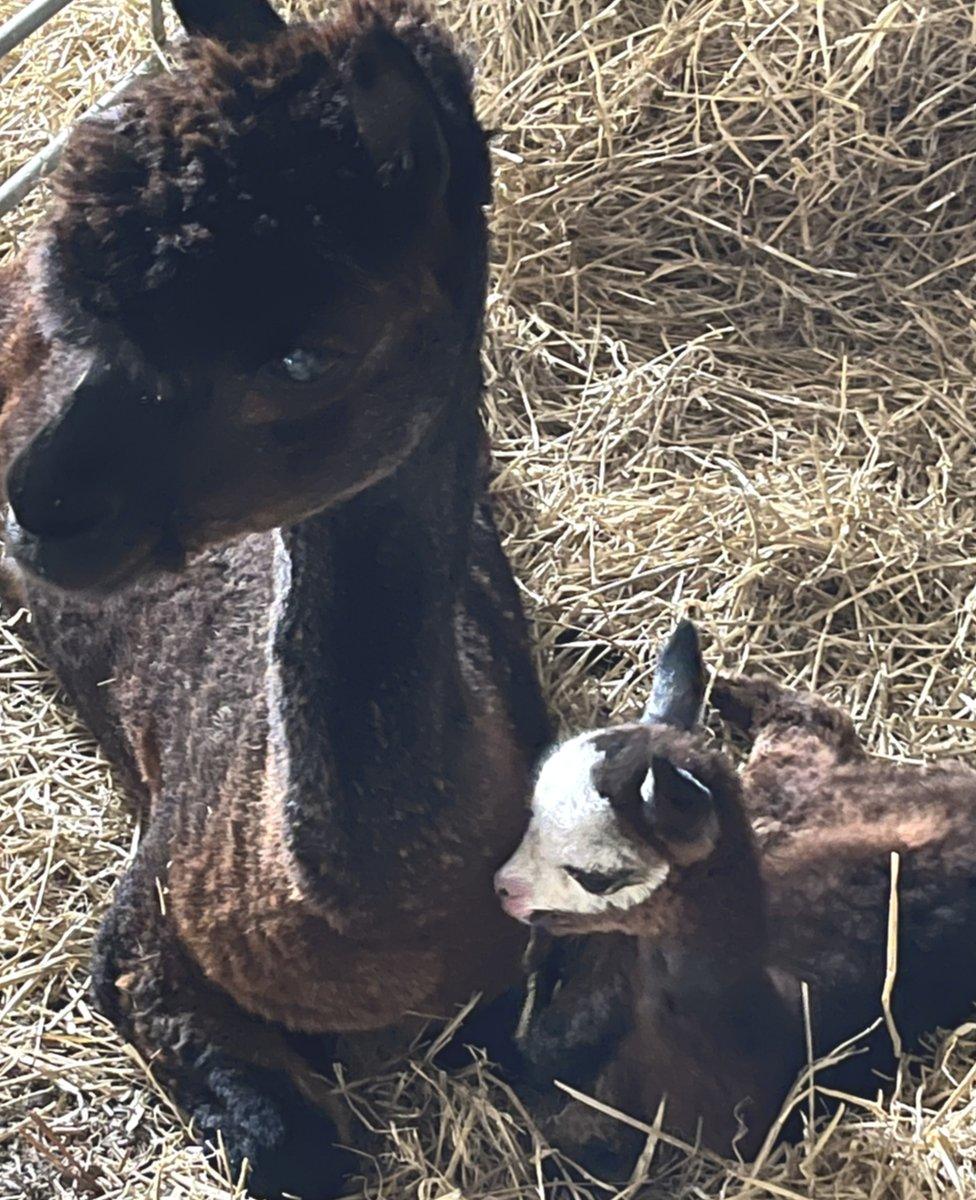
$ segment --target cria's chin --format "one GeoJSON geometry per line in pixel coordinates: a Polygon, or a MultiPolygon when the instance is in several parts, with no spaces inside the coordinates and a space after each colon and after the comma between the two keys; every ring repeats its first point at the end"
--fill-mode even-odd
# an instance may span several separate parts
{"type": "Polygon", "coordinates": [[[525,924],[533,924],[535,910],[530,899],[500,896],[500,902],[503,910],[508,916],[525,924]]]}

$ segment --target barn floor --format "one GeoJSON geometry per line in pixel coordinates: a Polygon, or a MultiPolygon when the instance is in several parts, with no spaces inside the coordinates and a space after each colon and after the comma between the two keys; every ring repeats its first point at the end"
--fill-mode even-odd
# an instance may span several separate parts
{"type": "MultiPolygon", "coordinates": [[[[487,359],[500,514],[532,619],[548,694],[567,728],[636,709],[644,695],[657,637],[683,609],[702,621],[713,664],[761,668],[843,700],[878,753],[915,759],[976,754],[976,456],[973,452],[976,192],[976,22],[971,5],[938,0],[447,0],[440,7],[479,59],[481,114],[497,130],[495,238],[487,359]]],[[[20,643],[25,617],[8,614],[0,627],[0,1200],[93,1197],[229,1198],[234,1190],[206,1165],[138,1062],[86,1005],[89,940],[137,836],[99,756],[20,643]]],[[[976,1027],[965,1027],[906,1068],[894,1101],[850,1104],[841,1122],[754,1166],[665,1157],[652,1145],[649,1195],[858,1199],[976,1196],[976,1027]]],[[[379,1156],[366,1185],[371,1196],[509,1200],[538,1195],[538,1149],[509,1098],[476,1070],[448,1081],[420,1061],[400,1074],[349,1086],[351,1108],[378,1131],[379,1156]]],[[[146,9],[132,0],[78,0],[3,65],[0,170],[6,173],[131,66],[148,47],[146,9]]],[[[0,226],[0,252],[15,251],[44,203],[40,193],[0,226]]]]}

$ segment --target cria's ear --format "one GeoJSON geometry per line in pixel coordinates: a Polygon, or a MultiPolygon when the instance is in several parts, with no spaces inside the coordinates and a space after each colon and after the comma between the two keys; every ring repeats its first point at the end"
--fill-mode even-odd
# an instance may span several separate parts
{"type": "Polygon", "coordinates": [[[653,756],[641,790],[645,825],[655,838],[666,846],[678,862],[685,864],[698,861],[711,853],[717,839],[718,825],[712,793],[709,787],[688,771],[675,765],[663,757],[653,756]]]}
{"type": "Polygon", "coordinates": [[[230,46],[236,46],[263,41],[284,28],[285,23],[266,0],[173,0],[174,7],[181,22],[189,35],[206,37],[230,46]]]}
{"type": "Polygon", "coordinates": [[[382,29],[374,29],[365,35],[352,50],[346,68],[344,89],[351,106],[359,135],[384,187],[395,188],[407,185],[418,199],[426,201],[443,195],[447,185],[449,170],[449,155],[438,112],[438,104],[426,79],[410,52],[393,35],[382,29]]]}
{"type": "Polygon", "coordinates": [[[705,671],[696,628],[689,620],[681,620],[661,651],[655,672],[651,696],[643,715],[643,721],[669,724],[688,731],[700,721],[705,689],[705,671]]]}

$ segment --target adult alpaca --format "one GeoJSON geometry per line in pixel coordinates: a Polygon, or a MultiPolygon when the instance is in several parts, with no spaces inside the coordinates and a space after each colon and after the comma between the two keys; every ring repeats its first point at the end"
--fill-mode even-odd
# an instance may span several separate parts
{"type": "Polygon", "coordinates": [[[234,1162],[250,1159],[254,1192],[328,1196],[336,1183],[327,1152],[335,1131],[309,1096],[288,1031],[313,1036],[393,1028],[414,1012],[447,1014],[475,990],[494,996],[517,978],[522,936],[494,903],[491,874],[517,845],[532,762],[549,735],[514,586],[484,496],[484,437],[479,412],[489,173],[484,136],[472,113],[469,76],[446,35],[409,1],[355,2],[334,22],[288,29],[262,0],[182,0],[180,15],[192,36],[178,71],[132,90],[119,111],[77,129],[58,174],[55,208],[22,258],[0,278],[0,448],[9,512],[6,537],[42,653],[144,809],[145,836],[101,932],[92,975],[99,1004],[164,1076],[205,1137],[221,1132],[234,1162]]]}

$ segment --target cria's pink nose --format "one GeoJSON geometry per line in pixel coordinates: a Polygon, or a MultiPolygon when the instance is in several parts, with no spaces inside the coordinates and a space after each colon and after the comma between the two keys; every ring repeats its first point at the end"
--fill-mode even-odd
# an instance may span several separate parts
{"type": "Polygon", "coordinates": [[[495,890],[505,912],[516,919],[524,920],[533,912],[532,895],[532,890],[526,882],[503,870],[498,871],[495,877],[495,890]]]}

